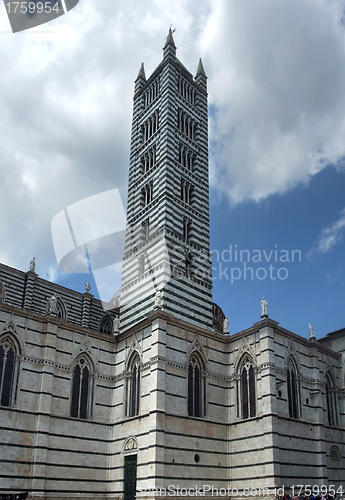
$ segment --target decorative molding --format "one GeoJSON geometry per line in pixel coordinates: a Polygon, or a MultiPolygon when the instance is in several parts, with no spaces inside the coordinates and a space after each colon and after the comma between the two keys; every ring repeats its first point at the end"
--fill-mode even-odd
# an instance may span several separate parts
{"type": "Polygon", "coordinates": [[[207,358],[204,351],[203,347],[201,344],[200,339],[198,335],[196,335],[187,353],[187,360],[189,360],[193,354],[193,353],[197,353],[201,358],[204,363],[205,367],[207,364],[207,358]]]}
{"type": "Polygon", "coordinates": [[[299,355],[296,350],[293,341],[291,337],[288,342],[287,350],[285,358],[285,368],[287,371],[289,363],[289,358],[293,359],[295,363],[294,363],[297,374],[297,376],[300,376],[300,371],[299,367],[301,366],[299,355]]]}
{"type": "Polygon", "coordinates": [[[18,334],[17,327],[13,319],[13,317],[11,317],[4,325],[2,329],[1,330],[0,335],[1,335],[8,332],[8,333],[12,333],[15,335],[17,335],[18,334]]]}
{"type": "Polygon", "coordinates": [[[334,461],[339,462],[341,459],[341,454],[339,449],[338,446],[334,445],[330,448],[330,455],[331,461],[334,461]]]}
{"type": "Polygon", "coordinates": [[[237,352],[234,364],[236,374],[238,372],[239,364],[240,363],[242,359],[246,354],[250,356],[252,359],[254,367],[256,367],[256,370],[260,369],[257,365],[257,363],[256,356],[249,344],[246,338],[243,335],[242,340],[240,346],[237,352]]]}
{"type": "Polygon", "coordinates": [[[16,347],[17,353],[17,355],[22,355],[24,351],[25,343],[22,333],[18,327],[15,322],[12,313],[12,315],[9,320],[5,323],[0,331],[0,337],[4,336],[7,334],[11,337],[16,347]]]}
{"type": "Polygon", "coordinates": [[[139,447],[138,448],[138,443],[136,437],[132,436],[129,436],[125,441],[123,447],[123,453],[130,453],[134,451],[138,451],[139,447]]]}
{"type": "Polygon", "coordinates": [[[329,356],[327,354],[325,365],[325,367],[323,371],[323,376],[326,384],[326,377],[328,371],[330,373],[332,378],[332,381],[335,385],[336,378],[334,374],[333,367],[329,356]]]}
{"type": "Polygon", "coordinates": [[[92,346],[88,337],[87,336],[79,346],[76,351],[75,356],[77,356],[81,353],[86,353],[90,355],[91,356],[93,355],[93,351],[92,346]]]}
{"type": "Polygon", "coordinates": [[[126,351],[127,349],[126,355],[125,366],[127,366],[127,364],[130,358],[134,352],[137,352],[139,356],[140,360],[141,363],[142,361],[142,348],[141,343],[138,339],[136,333],[135,333],[132,338],[130,346],[126,346],[126,351]]]}
{"type": "Polygon", "coordinates": [[[321,390],[317,389],[313,389],[315,390],[310,390],[310,395],[311,399],[315,399],[318,395],[319,394],[321,393],[321,390]]]}

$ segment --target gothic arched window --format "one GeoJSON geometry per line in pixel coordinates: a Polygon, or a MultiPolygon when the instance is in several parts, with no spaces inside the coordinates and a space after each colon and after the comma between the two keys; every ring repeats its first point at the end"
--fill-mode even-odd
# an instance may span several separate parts
{"type": "Polygon", "coordinates": [[[129,370],[127,382],[127,416],[131,417],[139,415],[140,401],[140,359],[138,353],[135,353],[132,357],[128,366],[129,370]]]}
{"type": "Polygon", "coordinates": [[[337,412],[336,399],[336,394],[332,375],[328,372],[326,375],[326,397],[327,413],[328,425],[334,426],[338,424],[337,412]]]}
{"type": "Polygon", "coordinates": [[[17,354],[17,350],[14,343],[10,337],[7,336],[0,340],[0,406],[12,406],[15,402],[17,388],[18,368],[18,363],[16,358],[17,354]]]}
{"type": "Polygon", "coordinates": [[[113,323],[109,316],[104,316],[101,321],[100,324],[99,328],[99,332],[110,335],[112,335],[113,331],[113,323]]]}
{"type": "Polygon", "coordinates": [[[90,378],[90,364],[85,356],[82,356],[78,358],[74,368],[72,384],[71,407],[71,416],[76,418],[85,419],[89,418],[91,416],[92,400],[92,381],[90,378]]]}
{"type": "Polygon", "coordinates": [[[288,394],[289,416],[292,418],[296,418],[296,419],[300,417],[300,396],[298,376],[298,372],[296,366],[296,364],[292,358],[289,359],[287,370],[287,388],[288,394]]]}
{"type": "Polygon", "coordinates": [[[200,417],[203,415],[204,387],[202,380],[204,380],[201,375],[202,367],[197,356],[192,356],[189,362],[188,367],[188,382],[187,405],[188,416],[200,417]]]}
{"type": "Polygon", "coordinates": [[[256,413],[256,397],[255,378],[255,374],[252,359],[247,355],[241,365],[240,374],[240,399],[241,415],[243,419],[255,417],[256,413]]]}

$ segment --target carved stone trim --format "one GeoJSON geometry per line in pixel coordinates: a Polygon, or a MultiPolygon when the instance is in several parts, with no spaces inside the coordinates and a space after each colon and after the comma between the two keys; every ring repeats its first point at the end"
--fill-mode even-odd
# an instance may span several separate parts
{"type": "Polygon", "coordinates": [[[134,451],[138,451],[138,444],[137,439],[133,436],[129,436],[125,441],[123,447],[123,453],[133,453],[134,451]]]}

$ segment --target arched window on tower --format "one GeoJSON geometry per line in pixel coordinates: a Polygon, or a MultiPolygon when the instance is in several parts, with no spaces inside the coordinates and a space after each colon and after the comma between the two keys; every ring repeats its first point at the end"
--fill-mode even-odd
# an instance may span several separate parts
{"type": "Polygon", "coordinates": [[[113,323],[111,319],[108,315],[107,315],[102,318],[102,319],[99,326],[99,332],[106,334],[112,335],[113,331],[113,323]]]}
{"type": "Polygon", "coordinates": [[[127,386],[127,402],[126,415],[131,417],[139,415],[140,405],[140,373],[141,371],[139,354],[136,351],[132,356],[128,365],[127,386]]]}
{"type": "Polygon", "coordinates": [[[82,355],[76,361],[73,372],[71,402],[71,416],[76,418],[85,419],[90,418],[92,413],[93,380],[90,376],[91,370],[91,365],[86,356],[82,355]]]}
{"type": "Polygon", "coordinates": [[[191,357],[191,358],[188,364],[188,382],[187,405],[188,416],[200,417],[205,414],[205,380],[202,375],[203,369],[202,365],[200,361],[196,355],[191,357]]]}
{"type": "Polygon", "coordinates": [[[300,417],[300,393],[299,386],[298,373],[295,361],[290,357],[287,368],[287,386],[288,396],[289,416],[296,419],[300,417]]]}
{"type": "Polygon", "coordinates": [[[326,383],[326,397],[327,413],[327,417],[328,425],[333,426],[338,424],[337,406],[336,401],[336,394],[334,381],[332,376],[330,372],[327,372],[325,379],[326,383]]]}
{"type": "Polygon", "coordinates": [[[183,238],[187,241],[190,239],[191,235],[191,227],[192,223],[191,220],[185,217],[183,219],[183,238]]]}
{"type": "Polygon", "coordinates": [[[149,218],[148,218],[144,220],[141,225],[141,239],[144,243],[145,242],[149,240],[150,233],[150,229],[149,218]]]}
{"type": "Polygon", "coordinates": [[[14,342],[11,337],[5,335],[0,341],[0,406],[11,406],[15,403],[17,388],[19,362],[17,358],[18,353],[14,342]]]}
{"type": "Polygon", "coordinates": [[[239,386],[240,384],[239,397],[239,410],[238,414],[244,419],[255,417],[256,413],[256,394],[255,373],[252,358],[247,354],[240,365],[239,376],[240,374],[239,386]]]}
{"type": "Polygon", "coordinates": [[[151,203],[153,199],[153,181],[151,181],[142,189],[141,193],[142,207],[145,207],[151,203]]]}

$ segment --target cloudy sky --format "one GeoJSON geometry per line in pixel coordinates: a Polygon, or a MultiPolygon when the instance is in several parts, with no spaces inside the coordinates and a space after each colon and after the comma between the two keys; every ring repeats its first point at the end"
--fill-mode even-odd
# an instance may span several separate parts
{"type": "Polygon", "coordinates": [[[4,5],[0,7],[0,133],[0,262],[26,271],[33,255],[37,262],[36,271],[40,276],[83,291],[85,275],[71,276],[58,270],[51,235],[51,219],[64,208],[85,198],[118,187],[125,203],[128,172],[133,83],[143,60],[147,76],[159,64],[168,26],[176,27],[175,39],[179,59],[194,74],[201,55],[208,76],[210,117],[211,247],[214,252],[214,299],[229,317],[231,333],[248,327],[260,319],[260,299],[265,294],[269,316],[286,328],[306,337],[310,320],[318,337],[345,326],[344,300],[345,282],[344,252],[345,206],[345,2],[338,0],[175,0],[80,0],[78,5],[66,15],[26,32],[12,34],[4,5]]]}

